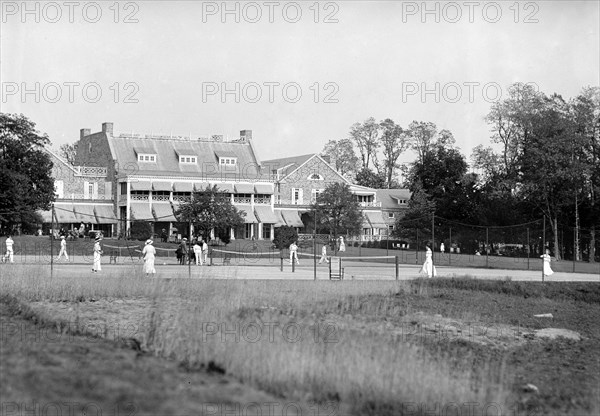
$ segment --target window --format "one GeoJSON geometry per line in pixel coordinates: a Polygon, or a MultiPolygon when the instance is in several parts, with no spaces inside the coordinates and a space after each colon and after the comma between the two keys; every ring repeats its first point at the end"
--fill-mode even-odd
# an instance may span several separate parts
{"type": "Polygon", "coordinates": [[[321,175],[317,173],[312,173],[314,174],[309,175],[308,180],[324,180],[324,177],[321,175]]]}
{"type": "Polygon", "coordinates": [[[154,154],[138,154],[138,161],[141,162],[148,162],[153,163],[151,162],[156,162],[156,155],[154,154]]]}
{"type": "Polygon", "coordinates": [[[262,235],[263,239],[270,240],[271,236],[271,225],[269,224],[262,224],[263,229],[262,230],[262,235]]]}
{"type": "Polygon", "coordinates": [[[237,158],[227,157],[221,157],[219,160],[219,164],[222,165],[236,165],[237,163],[237,158]]]}
{"type": "Polygon", "coordinates": [[[311,192],[311,203],[317,202],[316,201],[317,199],[320,194],[323,193],[324,189],[312,189],[311,192]]]}
{"type": "Polygon", "coordinates": [[[195,156],[185,156],[181,155],[183,156],[179,156],[179,161],[180,163],[189,164],[196,164],[197,162],[197,157],[195,156]]]}
{"type": "Polygon", "coordinates": [[[292,204],[303,204],[303,193],[301,188],[292,188],[292,204]]]}
{"type": "Polygon", "coordinates": [[[126,182],[122,182],[121,184],[120,182],[120,194],[123,195],[127,194],[127,184],[126,182]]]}
{"type": "Polygon", "coordinates": [[[394,218],[394,213],[392,212],[388,212],[388,218],[394,218]]]}

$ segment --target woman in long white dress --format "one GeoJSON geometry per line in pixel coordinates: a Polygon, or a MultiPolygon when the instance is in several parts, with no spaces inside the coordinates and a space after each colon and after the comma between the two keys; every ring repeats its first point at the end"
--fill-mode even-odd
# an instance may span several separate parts
{"type": "Polygon", "coordinates": [[[154,264],[155,260],[156,250],[153,246],[153,241],[150,239],[146,241],[145,246],[142,252],[144,260],[144,271],[147,276],[151,274],[155,274],[156,273],[154,264]]]}
{"type": "Polygon", "coordinates": [[[552,269],[551,269],[550,261],[551,262],[550,250],[546,248],[546,252],[541,256],[540,256],[543,260],[543,275],[546,276],[550,276],[554,273],[552,269]]]}
{"type": "Polygon", "coordinates": [[[93,250],[93,261],[92,272],[97,273],[95,272],[101,271],[101,264],[102,248],[100,243],[102,239],[99,235],[98,237],[95,238],[95,242],[93,250]]]}
{"type": "Polygon", "coordinates": [[[346,250],[346,249],[343,236],[340,236],[340,243],[339,252],[345,252],[346,250]]]}
{"type": "Polygon", "coordinates": [[[428,276],[429,278],[437,276],[437,273],[434,265],[433,264],[432,255],[432,251],[429,243],[427,243],[426,248],[426,258],[422,268],[420,272],[421,273],[428,276]]]}

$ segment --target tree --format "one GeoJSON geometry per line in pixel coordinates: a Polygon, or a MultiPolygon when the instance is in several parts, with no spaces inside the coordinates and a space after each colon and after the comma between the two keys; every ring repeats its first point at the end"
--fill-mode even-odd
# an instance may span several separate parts
{"type": "Polygon", "coordinates": [[[130,231],[130,235],[132,239],[142,241],[151,238],[152,234],[152,228],[149,222],[145,221],[132,221],[130,231]]]}
{"type": "Polygon", "coordinates": [[[359,234],[362,227],[363,218],[359,208],[359,204],[354,195],[351,193],[349,185],[340,183],[333,183],[326,187],[324,191],[318,195],[315,202],[311,205],[311,209],[316,213],[316,220],[319,228],[329,232],[335,240],[341,235],[355,235],[359,234]]]}
{"type": "Polygon", "coordinates": [[[386,178],[382,174],[373,172],[372,170],[367,168],[362,168],[357,174],[355,180],[358,185],[369,187],[377,189],[382,189],[386,187],[386,178]]]}
{"type": "Polygon", "coordinates": [[[398,167],[397,162],[399,156],[403,153],[407,146],[407,136],[403,129],[392,120],[388,118],[384,120],[380,123],[380,128],[382,132],[380,140],[381,141],[383,157],[382,165],[386,183],[385,184],[388,189],[392,187],[395,171],[398,167]]]}
{"type": "Polygon", "coordinates": [[[420,122],[414,121],[409,125],[408,132],[408,136],[412,149],[416,151],[417,155],[417,162],[422,163],[427,153],[431,151],[435,143],[436,133],[437,129],[435,124],[430,122],[420,122]]]}
{"type": "Polygon", "coordinates": [[[245,213],[240,211],[232,205],[229,194],[220,192],[216,185],[211,188],[209,185],[205,190],[194,192],[190,201],[181,204],[175,214],[180,222],[191,222],[194,227],[196,235],[201,235],[205,241],[209,241],[211,230],[215,230],[215,234],[221,238],[224,242],[228,243],[230,229],[234,229],[243,225],[245,213]]]}
{"type": "Polygon", "coordinates": [[[371,162],[376,163],[376,156],[379,145],[378,137],[379,135],[379,125],[372,116],[362,123],[356,123],[351,126],[350,133],[350,137],[356,144],[360,152],[362,164],[362,168],[369,168],[371,162]]]}
{"type": "Polygon", "coordinates": [[[343,139],[339,140],[330,140],[325,146],[320,155],[328,157],[331,165],[343,176],[348,178],[352,177],[356,174],[359,162],[358,158],[355,153],[351,139],[343,139]]]}
{"type": "Polygon", "coordinates": [[[64,158],[71,166],[75,166],[75,158],[77,153],[77,149],[78,143],[76,142],[77,143],[68,144],[64,144],[60,146],[59,151],[60,156],[64,158]]]}
{"type": "Polygon", "coordinates": [[[273,243],[280,251],[288,247],[293,242],[298,241],[298,234],[295,228],[290,226],[282,226],[275,229],[275,233],[273,243]]]}
{"type": "Polygon", "coordinates": [[[407,210],[402,218],[397,218],[395,224],[392,236],[397,238],[406,239],[414,242],[427,240],[431,235],[431,220],[435,210],[436,204],[420,186],[417,186],[413,192],[407,210]]]}
{"type": "Polygon", "coordinates": [[[51,176],[52,162],[49,156],[42,148],[50,143],[49,138],[35,130],[35,124],[23,115],[0,113],[0,184],[0,226],[10,232],[17,226],[38,219],[35,211],[39,209],[49,209],[50,204],[54,199],[54,181],[51,176]]]}

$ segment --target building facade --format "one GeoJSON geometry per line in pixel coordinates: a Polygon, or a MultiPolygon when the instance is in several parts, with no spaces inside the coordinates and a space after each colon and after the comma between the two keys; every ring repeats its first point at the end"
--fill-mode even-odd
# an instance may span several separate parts
{"type": "MultiPolygon", "coordinates": [[[[175,215],[181,203],[191,200],[192,192],[215,186],[230,198],[233,205],[245,214],[245,225],[231,232],[231,239],[274,239],[274,229],[283,225],[295,227],[301,232],[308,232],[310,205],[327,186],[333,183],[344,183],[349,185],[363,211],[364,220],[361,240],[380,239],[389,232],[390,219],[400,214],[406,205],[393,203],[392,191],[384,192],[350,183],[317,153],[265,161],[260,161],[254,148],[251,130],[242,130],[236,140],[224,141],[222,136],[200,137],[196,138],[133,134],[114,134],[112,123],[103,123],[101,131],[94,133],[89,129],[81,129],[75,159],[76,166],[72,166],[52,152],[57,199],[55,204],[56,222],[68,228],[77,228],[83,221],[89,229],[100,229],[108,236],[128,236],[134,221],[148,221],[158,235],[165,229],[171,239],[187,234],[175,215]]],[[[45,224],[50,222],[52,212],[42,212],[45,224]]]]}

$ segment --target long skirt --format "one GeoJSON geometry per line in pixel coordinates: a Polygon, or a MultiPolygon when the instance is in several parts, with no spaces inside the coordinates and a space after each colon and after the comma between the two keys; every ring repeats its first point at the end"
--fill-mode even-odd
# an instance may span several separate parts
{"type": "Polygon", "coordinates": [[[543,273],[544,275],[549,276],[553,274],[554,273],[552,270],[549,262],[544,261],[543,266],[543,273]]]}
{"type": "Polygon", "coordinates": [[[429,278],[437,276],[436,268],[435,267],[431,259],[427,259],[423,265],[423,266],[420,272],[421,273],[428,276],[429,278]]]}
{"type": "Polygon", "coordinates": [[[92,270],[97,271],[101,271],[101,254],[98,252],[94,252],[93,263],[93,265],[92,270]]]}
{"type": "Polygon", "coordinates": [[[155,262],[155,258],[153,256],[152,258],[148,258],[144,260],[144,272],[147,274],[152,274],[156,273],[154,262],[155,262]]]}

